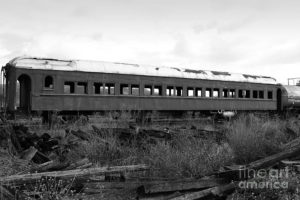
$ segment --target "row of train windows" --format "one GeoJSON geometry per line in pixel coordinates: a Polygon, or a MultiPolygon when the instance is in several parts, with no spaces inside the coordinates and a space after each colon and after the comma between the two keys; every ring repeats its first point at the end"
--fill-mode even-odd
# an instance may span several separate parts
{"type": "MultiPolygon", "coordinates": [[[[217,88],[206,88],[203,91],[202,88],[187,87],[186,96],[191,97],[212,97],[216,98],[220,97],[229,98],[246,98],[263,99],[265,98],[265,94],[263,90],[253,90],[251,98],[251,90],[246,90],[224,89],[221,91],[217,88]]],[[[88,82],[76,82],[78,83],[68,81],[64,83],[64,93],[69,94],[75,93],[75,84],[76,86],[76,94],[88,94],[88,82]]],[[[96,94],[115,95],[115,83],[106,83],[94,82],[93,85],[93,93],[96,94]]],[[[140,86],[136,84],[120,84],[120,95],[129,95],[140,96],[140,86]]],[[[163,90],[161,85],[145,85],[143,91],[143,95],[148,96],[163,96],[163,90]]],[[[166,86],[165,96],[183,96],[183,87],[166,86]]],[[[268,90],[267,95],[267,99],[273,99],[273,92],[268,90]]]]}
{"type": "MultiPolygon", "coordinates": [[[[220,93],[219,89],[214,89],[206,88],[202,96],[202,88],[198,88],[188,87],[187,90],[187,97],[220,97],[220,93]]],[[[96,81],[93,85],[94,94],[102,94],[115,95],[115,83],[106,83],[104,84],[96,81]]],[[[120,84],[120,95],[140,95],[140,90],[139,85],[120,84]]],[[[157,85],[155,86],[149,85],[145,85],[144,88],[144,92],[143,92],[145,96],[152,96],[150,95],[158,96],[162,96],[162,86],[157,85]]],[[[167,86],[166,91],[166,96],[183,96],[183,88],[179,87],[167,86]]],[[[88,94],[88,86],[87,82],[76,82],[76,93],[81,94],[88,94]]],[[[75,82],[68,81],[64,83],[64,93],[69,94],[75,93],[75,82]]],[[[232,98],[236,97],[236,93],[235,89],[222,89],[222,97],[228,98],[232,98]]],[[[257,99],[264,99],[264,91],[260,90],[252,90],[252,98],[257,99]]],[[[53,83],[53,79],[50,75],[45,78],[45,88],[52,89],[54,87],[53,83]]],[[[250,90],[238,90],[238,98],[250,98],[250,90]]],[[[273,99],[273,92],[268,90],[267,97],[269,99],[273,99]]]]}
{"type": "MultiPolygon", "coordinates": [[[[206,88],[205,92],[202,96],[202,88],[198,88],[188,87],[187,90],[187,96],[190,97],[220,97],[220,93],[219,89],[214,89],[206,88]]],[[[115,83],[106,83],[104,84],[96,81],[93,85],[94,94],[102,94],[115,95],[115,83]]],[[[140,90],[139,85],[120,84],[120,94],[125,95],[140,95],[140,90]]],[[[144,85],[144,96],[150,96],[152,95],[157,96],[162,96],[162,86],[144,85]]],[[[183,96],[183,87],[178,87],[168,86],[166,89],[166,96],[183,96]]],[[[88,86],[87,82],[76,82],[76,93],[81,94],[88,94],[88,86]]],[[[75,93],[75,82],[68,81],[64,83],[64,93],[69,94],[75,93]]],[[[235,89],[222,89],[222,97],[228,98],[232,98],[236,97],[236,93],[235,89]]],[[[257,99],[264,99],[264,91],[260,90],[252,90],[252,98],[257,99]]],[[[238,90],[238,98],[250,98],[250,90],[238,90]]],[[[50,75],[45,78],[45,88],[53,89],[53,79],[50,75]]],[[[273,92],[268,90],[267,97],[269,99],[273,99],[273,92]]]]}

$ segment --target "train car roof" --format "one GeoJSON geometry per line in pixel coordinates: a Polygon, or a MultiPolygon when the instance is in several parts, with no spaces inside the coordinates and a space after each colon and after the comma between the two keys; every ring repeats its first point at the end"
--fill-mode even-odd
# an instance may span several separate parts
{"type": "Polygon", "coordinates": [[[109,73],[120,74],[127,74],[148,76],[171,77],[194,79],[214,80],[225,81],[245,82],[254,83],[273,84],[277,84],[276,79],[271,77],[233,73],[213,71],[181,68],[158,66],[152,66],[135,64],[121,63],[111,62],[97,61],[75,60],[63,60],[46,58],[26,57],[17,57],[9,62],[9,64],[17,68],[33,69],[48,70],[71,71],[90,72],[109,73]]]}

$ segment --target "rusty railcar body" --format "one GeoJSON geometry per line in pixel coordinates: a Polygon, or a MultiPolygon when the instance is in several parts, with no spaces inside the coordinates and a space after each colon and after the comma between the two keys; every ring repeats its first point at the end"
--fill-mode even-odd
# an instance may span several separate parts
{"type": "Polygon", "coordinates": [[[132,64],[73,60],[64,60],[27,57],[19,57],[10,61],[4,68],[6,83],[6,91],[5,100],[8,111],[13,112],[17,110],[21,110],[28,113],[44,111],[73,112],[90,112],[127,109],[128,110],[161,111],[215,111],[219,110],[268,111],[282,111],[288,103],[288,90],[277,84],[276,80],[270,77],[231,73],[177,68],[157,67],[132,64]]]}

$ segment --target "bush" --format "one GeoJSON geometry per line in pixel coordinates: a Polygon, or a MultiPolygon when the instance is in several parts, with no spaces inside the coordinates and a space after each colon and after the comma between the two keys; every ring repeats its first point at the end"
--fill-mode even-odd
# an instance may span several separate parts
{"type": "Polygon", "coordinates": [[[278,152],[282,143],[287,141],[286,135],[281,130],[283,125],[277,121],[266,120],[256,117],[252,114],[248,115],[243,115],[241,116],[231,123],[227,125],[227,136],[228,142],[230,146],[233,150],[235,155],[235,159],[238,164],[245,164],[250,162],[278,152]]]}
{"type": "Polygon", "coordinates": [[[179,134],[171,143],[167,142],[161,142],[156,145],[150,147],[148,156],[146,154],[146,162],[150,164],[153,168],[157,169],[157,174],[158,176],[178,178],[185,177],[200,177],[212,172],[220,167],[229,163],[232,161],[232,152],[230,148],[227,144],[223,144],[219,145],[212,139],[204,140],[200,139],[196,139],[193,137],[189,137],[183,134],[179,134]]]}

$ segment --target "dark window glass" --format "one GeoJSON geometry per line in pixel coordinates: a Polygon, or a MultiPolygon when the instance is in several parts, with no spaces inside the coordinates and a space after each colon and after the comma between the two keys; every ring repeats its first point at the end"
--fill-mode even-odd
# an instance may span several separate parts
{"type": "Polygon", "coordinates": [[[229,92],[229,90],[227,89],[223,89],[222,96],[222,97],[227,98],[228,98],[229,92]]]}
{"type": "Polygon", "coordinates": [[[246,91],[244,90],[239,90],[238,93],[238,97],[240,98],[244,98],[246,94],[246,91]]]}
{"type": "Polygon", "coordinates": [[[259,91],[259,97],[260,99],[264,99],[264,91],[259,91]]]}
{"type": "Polygon", "coordinates": [[[129,85],[127,84],[120,84],[120,94],[123,95],[129,95],[130,93],[129,85]]]}
{"type": "Polygon", "coordinates": [[[250,90],[246,90],[245,98],[250,98],[250,90]]]}
{"type": "Polygon", "coordinates": [[[45,79],[45,82],[44,87],[49,89],[53,89],[54,85],[53,87],[53,77],[49,76],[48,75],[45,79]]]}
{"type": "Polygon", "coordinates": [[[93,85],[93,88],[94,94],[100,94],[100,88],[102,85],[102,83],[96,83],[96,81],[93,85]]]}
{"type": "Polygon", "coordinates": [[[259,91],[255,90],[253,92],[253,98],[257,99],[258,97],[258,92],[259,91]]]}
{"type": "Polygon", "coordinates": [[[176,90],[175,89],[176,94],[174,95],[179,96],[183,96],[183,88],[181,87],[177,87],[175,88],[176,90]]]}
{"type": "Polygon", "coordinates": [[[273,92],[272,91],[268,91],[268,99],[273,99],[273,92]]]}

